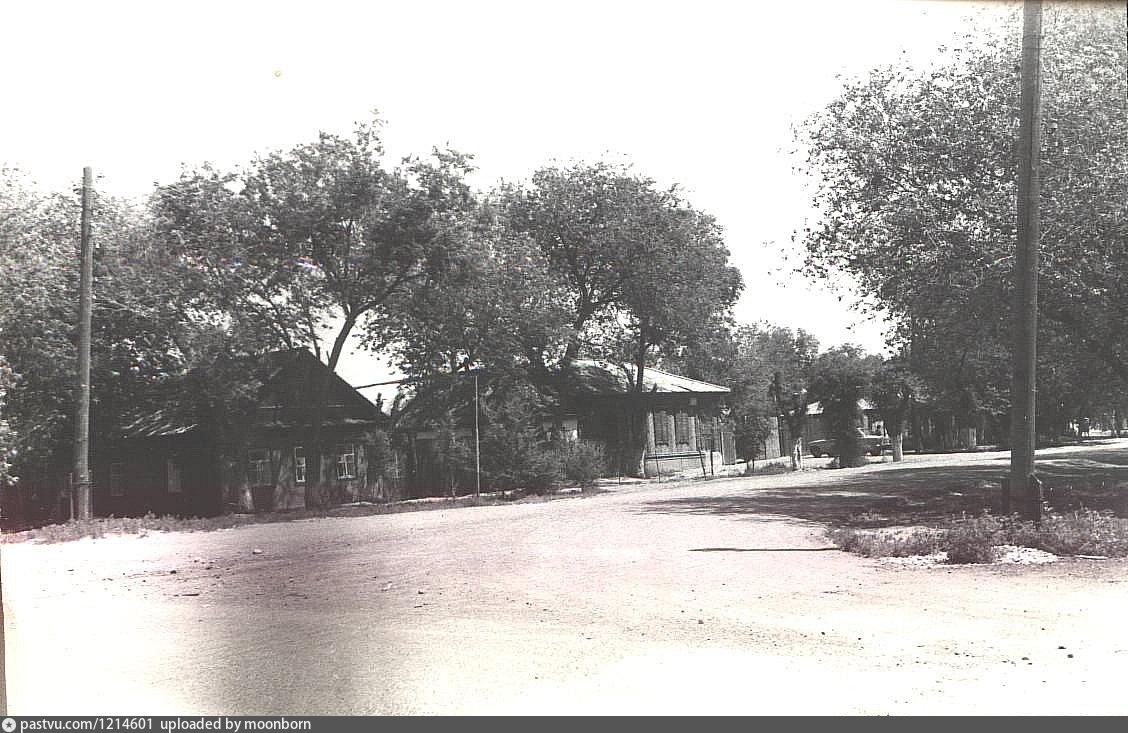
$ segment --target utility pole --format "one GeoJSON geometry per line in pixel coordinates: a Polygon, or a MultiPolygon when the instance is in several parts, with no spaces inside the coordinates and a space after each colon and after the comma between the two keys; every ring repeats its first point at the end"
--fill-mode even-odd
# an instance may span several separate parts
{"type": "Polygon", "coordinates": [[[480,496],[480,445],[479,422],[479,389],[478,374],[475,370],[474,377],[474,417],[475,455],[476,473],[475,496],[480,496]]]}
{"type": "Polygon", "coordinates": [[[1024,518],[1039,521],[1041,516],[1041,484],[1034,475],[1036,383],[1037,288],[1039,260],[1040,216],[1039,210],[1041,121],[1040,96],[1040,66],[1042,23],[1042,0],[1024,0],[1024,19],[1022,40],[1017,209],[1017,248],[1015,262],[1014,339],[1014,374],[1012,388],[1011,461],[1008,490],[1004,490],[1005,511],[1017,510],[1024,518]]]}
{"type": "Polygon", "coordinates": [[[93,250],[91,243],[91,221],[92,169],[86,166],[83,170],[80,256],[81,266],[79,302],[77,398],[75,418],[74,486],[77,500],[77,519],[90,519],[92,514],[91,487],[89,467],[89,428],[91,395],[90,382],[93,250]]]}

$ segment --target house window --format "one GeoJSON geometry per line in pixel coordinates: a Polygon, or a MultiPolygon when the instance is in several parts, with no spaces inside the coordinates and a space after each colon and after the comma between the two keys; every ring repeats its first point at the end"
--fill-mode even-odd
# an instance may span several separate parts
{"type": "Polygon", "coordinates": [[[175,460],[169,459],[166,462],[167,493],[176,494],[182,493],[182,483],[181,466],[175,460]]]}
{"type": "Polygon", "coordinates": [[[124,464],[120,462],[110,463],[109,472],[109,493],[111,497],[123,497],[125,492],[124,489],[124,464]]]}
{"type": "Polygon", "coordinates": [[[666,412],[653,412],[654,440],[656,445],[669,444],[670,440],[668,418],[666,412]]]}
{"type": "Polygon", "coordinates": [[[307,469],[306,458],[303,446],[294,446],[294,473],[295,483],[302,484],[306,482],[307,469]]]}
{"type": "Polygon", "coordinates": [[[269,486],[273,485],[271,474],[270,458],[268,449],[251,449],[248,453],[248,478],[250,485],[256,487],[269,486]]]}
{"type": "Polygon", "coordinates": [[[682,412],[677,412],[674,417],[675,433],[676,442],[680,444],[684,443],[688,445],[691,441],[691,429],[693,416],[682,412]]]}
{"type": "Polygon", "coordinates": [[[336,457],[336,473],[337,479],[351,479],[356,477],[356,459],[355,446],[352,444],[342,444],[337,446],[336,457]]]}

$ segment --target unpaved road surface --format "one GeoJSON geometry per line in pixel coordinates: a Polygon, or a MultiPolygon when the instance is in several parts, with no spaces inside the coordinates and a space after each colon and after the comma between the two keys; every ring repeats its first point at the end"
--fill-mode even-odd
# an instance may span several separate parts
{"type": "MultiPolygon", "coordinates": [[[[1128,714],[1128,562],[1067,559],[1044,565],[909,566],[852,556],[829,548],[812,506],[817,497],[848,494],[864,507],[869,498],[857,478],[892,470],[886,463],[859,469],[624,487],[606,494],[544,503],[258,525],[214,532],[153,534],[45,545],[20,543],[1,546],[10,713],[15,714],[1028,714],[1128,714]]],[[[908,466],[1002,470],[997,453],[909,458],[908,466]]],[[[1128,442],[1093,449],[1082,461],[1120,471],[1128,462],[1128,442]]]]}

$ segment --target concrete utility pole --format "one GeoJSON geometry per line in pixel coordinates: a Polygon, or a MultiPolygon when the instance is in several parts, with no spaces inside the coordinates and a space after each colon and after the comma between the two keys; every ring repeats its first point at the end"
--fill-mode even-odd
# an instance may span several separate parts
{"type": "Polygon", "coordinates": [[[1041,516],[1041,485],[1034,476],[1036,381],[1037,288],[1039,259],[1040,215],[1039,211],[1041,120],[1040,97],[1040,66],[1042,23],[1042,0],[1025,0],[1021,68],[1020,117],[1018,149],[1017,248],[1015,261],[1014,342],[1014,374],[1012,390],[1011,461],[1008,492],[1004,491],[1005,510],[1018,512],[1025,518],[1037,521],[1041,516]]]}
{"type": "Polygon", "coordinates": [[[84,167],[83,171],[80,255],[81,266],[79,303],[77,399],[75,418],[74,488],[77,495],[77,519],[89,519],[92,514],[91,487],[89,467],[89,426],[91,393],[90,382],[93,250],[91,243],[91,219],[92,171],[90,167],[84,167]]]}

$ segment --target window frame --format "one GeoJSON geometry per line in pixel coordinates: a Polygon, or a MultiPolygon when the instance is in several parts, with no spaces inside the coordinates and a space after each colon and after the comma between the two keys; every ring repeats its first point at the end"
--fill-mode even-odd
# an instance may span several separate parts
{"type": "Polygon", "coordinates": [[[295,484],[303,484],[307,483],[308,471],[307,457],[303,446],[293,446],[293,472],[295,484]]]}
{"type": "Polygon", "coordinates": [[[248,448],[247,453],[247,477],[250,487],[264,487],[273,486],[272,476],[271,451],[267,448],[248,448]],[[260,459],[254,458],[257,453],[264,456],[260,459]]]}
{"type": "Polygon", "coordinates": [[[113,498],[120,498],[125,496],[125,487],[124,483],[125,471],[125,462],[118,461],[109,463],[108,488],[109,496],[113,498]]]}
{"type": "Polygon", "coordinates": [[[663,445],[666,446],[672,446],[673,442],[669,424],[669,416],[667,412],[665,410],[652,412],[653,432],[655,446],[663,445]]]}
{"type": "Polygon", "coordinates": [[[692,422],[694,417],[692,414],[682,411],[674,412],[674,443],[679,445],[683,443],[690,444],[694,432],[692,422]]]}
{"type": "Polygon", "coordinates": [[[166,494],[183,494],[183,479],[182,468],[178,460],[174,457],[168,457],[165,462],[166,466],[165,477],[166,494]]]}
{"type": "Polygon", "coordinates": [[[348,480],[357,478],[357,457],[356,444],[352,443],[342,443],[336,445],[335,454],[335,473],[337,480],[348,480]]]}

